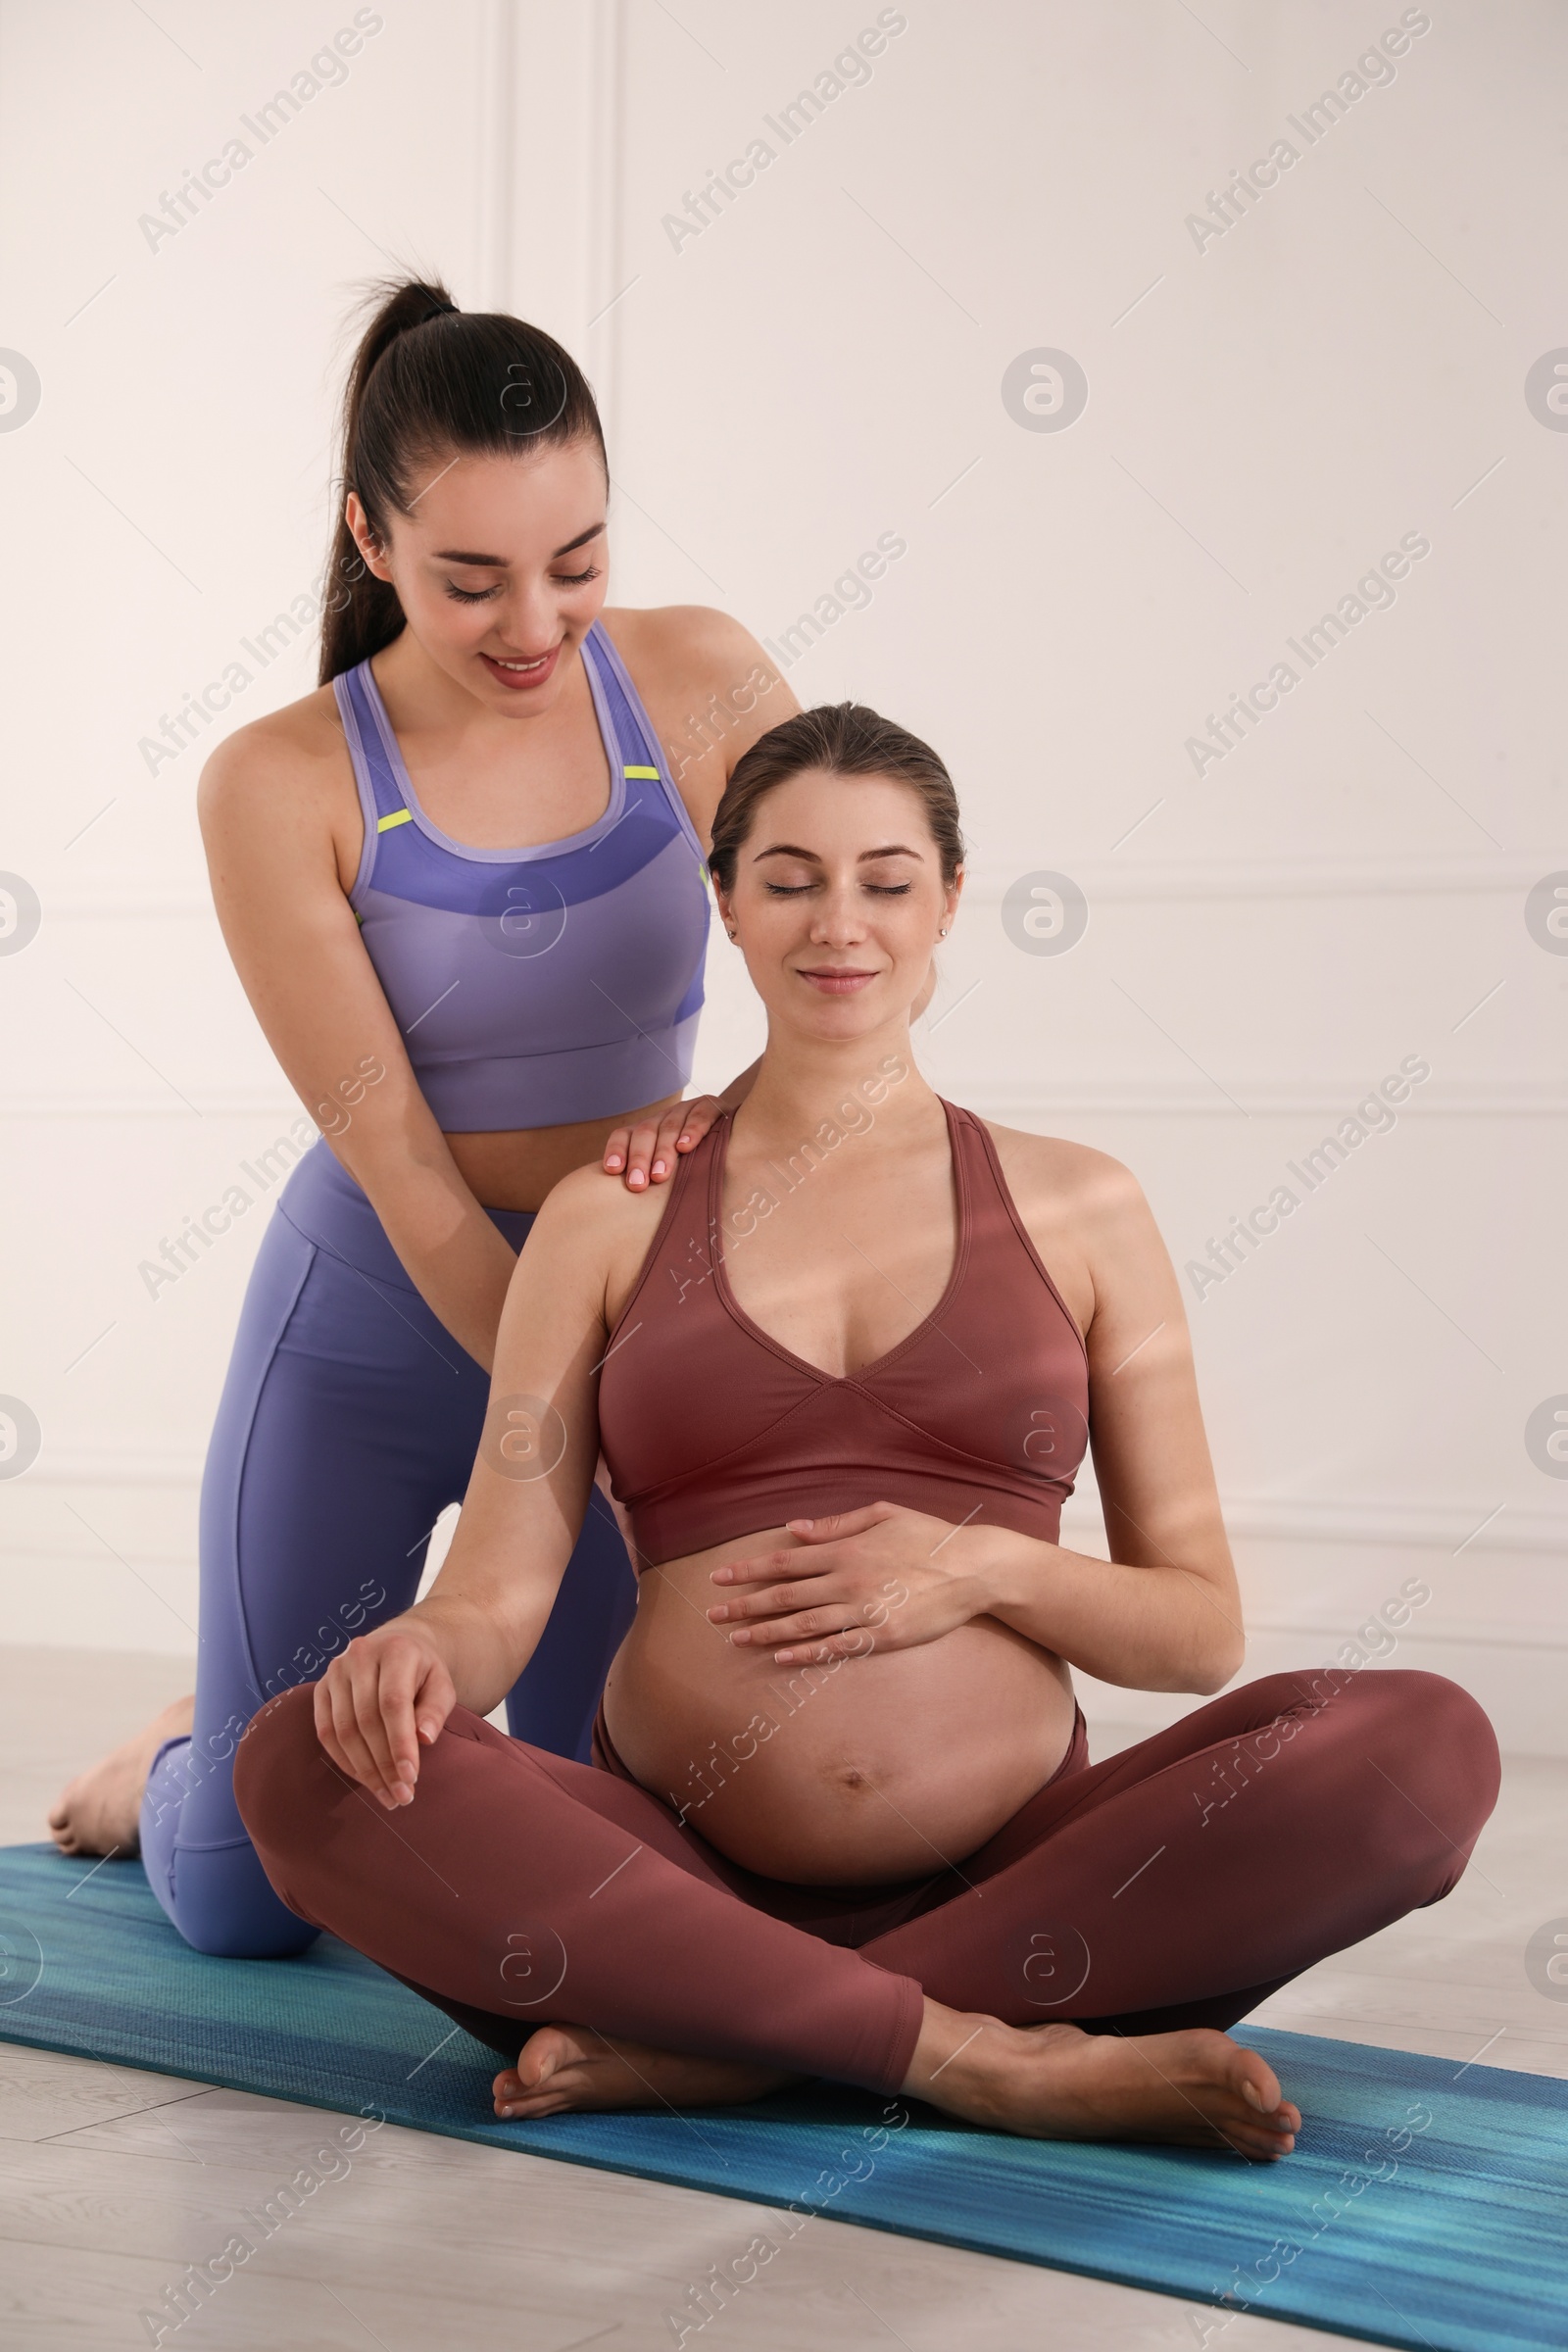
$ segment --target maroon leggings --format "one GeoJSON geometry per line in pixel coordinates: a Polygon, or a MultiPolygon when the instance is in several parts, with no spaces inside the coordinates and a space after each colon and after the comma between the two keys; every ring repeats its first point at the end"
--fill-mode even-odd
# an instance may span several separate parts
{"type": "Polygon", "coordinates": [[[1174,1726],[1092,1766],[1080,1717],[1064,1766],[980,1849],[920,1882],[826,1890],[770,1881],[737,1867],[629,1777],[606,1748],[586,1767],[511,1739],[460,1706],[423,1759],[415,1802],[392,1813],[335,1769],[316,1739],[310,1689],[293,1689],[259,1712],[238,1748],[237,1803],[273,1887],[293,1911],[353,1944],[511,2060],[538,2024],[567,2022],[666,2049],[747,2061],[892,2092],[903,2086],[922,2018],[922,1995],[1020,2026],[1068,2019],[1089,2030],[1140,2033],[1233,2024],[1292,1976],[1451,1889],[1496,1798],[1497,1741],[1482,1708],[1453,1682],[1426,1672],[1322,1670],[1266,1677],[1200,1706],[1174,1726]]]}

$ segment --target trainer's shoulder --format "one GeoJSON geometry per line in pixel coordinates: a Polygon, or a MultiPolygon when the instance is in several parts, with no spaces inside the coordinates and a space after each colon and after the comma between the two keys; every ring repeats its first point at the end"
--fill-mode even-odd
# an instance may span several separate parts
{"type": "Polygon", "coordinates": [[[701,605],[674,605],[660,608],[608,608],[600,617],[628,667],[658,680],[665,688],[691,693],[727,689],[756,666],[771,672],[771,666],[753,634],[731,614],[701,605]]]}
{"type": "Polygon", "coordinates": [[[692,604],[656,607],[607,607],[599,616],[620,651],[627,647],[658,655],[673,664],[700,667],[737,649],[755,647],[756,640],[738,619],[716,608],[692,604]]]}
{"type": "Polygon", "coordinates": [[[317,807],[329,813],[335,789],[353,785],[344,731],[331,686],[323,686],[295,702],[237,728],[215,748],[204,765],[198,788],[198,808],[204,827],[242,818],[263,807],[274,813],[280,806],[317,807]]]}

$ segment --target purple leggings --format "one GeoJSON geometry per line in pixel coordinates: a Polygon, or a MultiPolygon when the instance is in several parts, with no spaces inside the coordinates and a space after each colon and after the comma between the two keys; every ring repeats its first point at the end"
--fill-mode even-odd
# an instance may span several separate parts
{"type": "Polygon", "coordinates": [[[1323,1669],[1266,1677],[1200,1705],[1173,1727],[1091,1766],[1080,1721],[1064,1766],[978,1851],[917,1883],[819,1889],[766,1880],[728,1861],[597,1745],[598,1762],[584,1766],[505,1736],[461,1706],[422,1761],[415,1802],[393,1814],[332,1766],[316,1737],[310,1691],[293,1690],[259,1712],[239,1746],[233,1779],[239,1809],[273,1887],[290,1909],[367,1954],[511,2060],[538,2024],[570,2023],[666,2049],[745,2061],[893,2092],[903,2085],[922,2019],[922,1994],[1018,2026],[1067,2019],[1089,2030],[1146,2033],[1234,2023],[1295,1974],[1450,1891],[1496,1798],[1500,1764],[1491,1722],[1461,1687],[1426,1671],[1323,1669]]]}
{"type": "MultiPolygon", "coordinates": [[[[165,1742],[150,1770],[140,1816],[140,1850],[154,1893],[179,1932],[197,1949],[221,1956],[277,1957],[306,1949],[315,1932],[277,1902],[232,1799],[231,1765],[245,1725],[268,1697],[318,1678],[354,1637],[414,1603],[433,1522],[466,1488],[486,1408],[489,1379],[438,1322],[399,1262],[371,1204],[322,1141],[306,1152],[277,1200],[255,1262],[210,1446],[202,1488],[200,1638],[193,1735],[165,1742]]],[[[635,1585],[625,1545],[609,1505],[596,1490],[547,1629],[507,1708],[512,1731],[541,1747],[586,1758],[592,1718],[609,1664],[635,1611],[635,1585]]],[[[532,1226],[529,1213],[487,1212],[514,1250],[532,1226]]]]}

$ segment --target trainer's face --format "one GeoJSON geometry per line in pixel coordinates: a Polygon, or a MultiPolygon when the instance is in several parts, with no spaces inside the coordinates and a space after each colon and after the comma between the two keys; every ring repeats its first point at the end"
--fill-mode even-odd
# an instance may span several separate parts
{"type": "Polygon", "coordinates": [[[905,1019],[926,977],[942,928],[951,924],[961,891],[961,875],[947,886],[921,797],[892,777],[850,777],[809,769],[771,790],[758,805],[749,836],[738,853],[733,890],[719,895],[720,911],[744,952],[750,976],[768,1008],[771,1037],[791,1032],[824,1039],[860,1037],[895,1019],[905,1019]]]}
{"type": "Polygon", "coordinates": [[[527,456],[446,452],[422,463],[409,490],[410,514],[389,517],[387,541],[377,541],[355,493],[346,502],[349,524],[367,567],[395,588],[411,631],[432,663],[489,708],[509,715],[527,715],[552,707],[572,656],[604,604],[607,585],[606,476],[596,444],[582,440],[527,456]]]}

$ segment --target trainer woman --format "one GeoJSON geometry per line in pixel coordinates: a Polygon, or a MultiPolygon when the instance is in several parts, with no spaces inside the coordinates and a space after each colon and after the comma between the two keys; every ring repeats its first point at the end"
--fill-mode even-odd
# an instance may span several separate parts
{"type": "Polygon", "coordinates": [[[804,2075],[925,2097],[970,2121],[1038,2134],[1222,2141],[1252,2157],[1287,2153],[1300,2119],[1264,2060],[1221,2032],[1298,1972],[1452,1887],[1497,1793],[1497,1745],[1480,1707],[1455,1684],[1423,1672],[1278,1674],[1212,1698],[1174,1727],[1091,1767],[1069,1666],[1126,1687],[1217,1693],[1245,1654],[1178,1287],[1144,1200],[1126,1171],[1091,1149],[998,1129],[937,1098],[911,1065],[908,1008],[958,902],[960,845],[951,784],[934,754],[874,714],[847,706],[788,719],[738,763],[712,831],[717,902],[768,1010],[768,1042],[752,1092],[682,1161],[666,1200],[574,1174],[554,1193],[515,1270],[497,1346],[495,1397],[457,1537],[430,1596],[261,1712],[238,1750],[237,1798],[274,1886],[299,1914],[341,1935],[516,2062],[495,2079],[497,2112],[748,2098],[804,2075]],[[589,1767],[502,1736],[482,1719],[533,1651],[587,1501],[601,1444],[644,1562],[638,1613],[612,1670],[589,1767]],[[1060,1548],[1056,1524],[1090,1433],[1114,1564],[1060,1548]]]}
{"type": "MultiPolygon", "coordinates": [[[[315,1937],[269,1887],[232,1802],[232,1758],[239,1732],[266,1697],[315,1677],[354,1635],[412,1602],[433,1521],[465,1489],[479,1437],[498,1317],[531,1215],[565,1173],[600,1159],[634,1191],[663,1178],[714,1114],[711,1101],[683,1103],[704,987],[707,831],[727,771],[759,731],[796,705],[743,628],[700,608],[607,612],[607,459],[593,397],[574,362],[546,335],[509,317],[459,314],[438,283],[389,288],[359,350],[346,395],[341,472],[348,493],[333,551],[318,692],[228,738],[207,764],[199,801],[219,914],[243,984],[279,1061],[325,1135],[292,1174],[260,1249],[202,1489],[200,1650],[194,1706],[186,1699],[66,1792],[50,1824],[67,1852],[134,1850],[137,1838],[157,1896],[189,1941],[215,1954],[297,1952],[315,1937]],[[691,745],[673,771],[664,745],[691,745]]],[[[635,1604],[626,1547],[604,1495],[593,1496],[552,1619],[508,1708],[513,1730],[543,1748],[583,1755],[602,1678],[635,1604]]]]}

